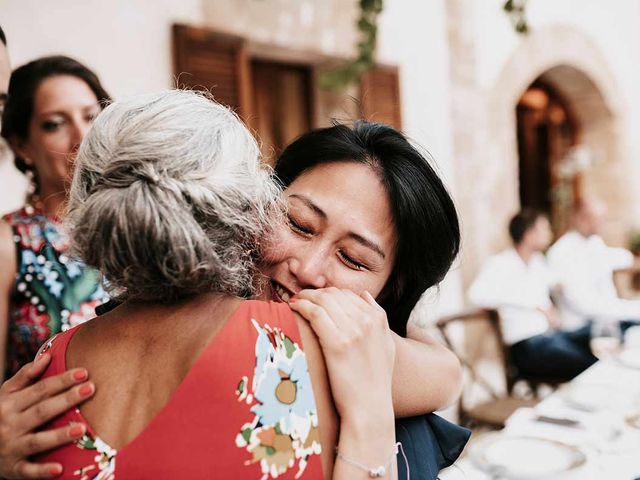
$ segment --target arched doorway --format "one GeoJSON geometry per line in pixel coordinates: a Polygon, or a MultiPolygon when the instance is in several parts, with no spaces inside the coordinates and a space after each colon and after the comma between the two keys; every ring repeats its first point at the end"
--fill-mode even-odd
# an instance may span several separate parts
{"type": "Polygon", "coordinates": [[[558,235],[567,229],[571,204],[580,196],[580,176],[578,172],[568,172],[563,167],[573,148],[577,145],[579,137],[579,126],[569,104],[555,88],[540,79],[536,79],[523,93],[516,106],[516,123],[519,164],[519,197],[521,207],[535,208],[548,214],[554,230],[558,235]]]}
{"type": "Polygon", "coordinates": [[[574,146],[563,159],[563,163],[572,164],[577,192],[565,189],[565,193],[597,196],[607,205],[608,213],[601,230],[606,242],[615,245],[624,245],[633,219],[633,199],[637,196],[633,189],[633,160],[629,154],[623,94],[609,68],[608,61],[582,32],[570,28],[555,26],[536,30],[520,43],[491,85],[490,94],[483,98],[485,116],[481,119],[476,142],[484,147],[476,162],[484,168],[473,170],[468,167],[469,157],[460,157],[464,162],[457,171],[472,171],[468,178],[462,177],[465,182],[463,204],[466,232],[466,261],[463,271],[465,282],[470,282],[484,258],[510,245],[506,227],[510,217],[521,207],[519,177],[520,160],[517,133],[517,106],[524,93],[532,86],[543,85],[554,92],[573,121],[576,136],[574,146]]]}

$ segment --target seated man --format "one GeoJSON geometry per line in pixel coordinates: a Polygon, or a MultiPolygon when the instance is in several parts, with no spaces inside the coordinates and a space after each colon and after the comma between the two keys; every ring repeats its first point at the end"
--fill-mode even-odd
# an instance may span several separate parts
{"type": "Polygon", "coordinates": [[[570,380],[590,366],[597,360],[592,354],[589,347],[589,329],[585,328],[572,332],[558,330],[558,322],[556,312],[549,295],[555,284],[555,279],[542,253],[548,246],[551,240],[551,232],[548,220],[541,212],[525,208],[512,218],[509,228],[514,247],[489,258],[469,290],[469,300],[477,306],[485,308],[495,308],[499,311],[504,341],[510,348],[511,361],[523,376],[551,379],[562,382],[570,380]]]}
{"type": "Polygon", "coordinates": [[[562,293],[559,304],[566,327],[572,328],[584,325],[588,320],[603,321],[621,321],[623,330],[640,319],[640,301],[619,298],[613,280],[614,270],[633,266],[633,256],[627,249],[608,247],[598,233],[605,211],[604,205],[595,198],[583,200],[576,205],[572,213],[572,229],[559,238],[548,252],[549,263],[562,287],[562,293]]]}

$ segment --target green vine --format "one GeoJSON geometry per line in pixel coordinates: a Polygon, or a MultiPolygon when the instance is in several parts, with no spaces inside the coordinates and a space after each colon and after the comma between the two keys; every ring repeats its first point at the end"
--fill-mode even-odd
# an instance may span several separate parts
{"type": "Polygon", "coordinates": [[[508,0],[503,4],[503,9],[510,19],[516,32],[520,34],[526,34],[530,31],[526,17],[526,6],[527,0],[508,0]]]}
{"type": "Polygon", "coordinates": [[[358,44],[358,56],[353,60],[338,69],[326,72],[321,75],[319,79],[319,84],[322,89],[338,92],[343,90],[351,84],[355,83],[360,79],[361,75],[375,66],[375,55],[377,36],[377,23],[378,15],[383,11],[383,0],[360,0],[360,7],[361,13],[357,25],[360,36],[360,40],[358,44]]]}

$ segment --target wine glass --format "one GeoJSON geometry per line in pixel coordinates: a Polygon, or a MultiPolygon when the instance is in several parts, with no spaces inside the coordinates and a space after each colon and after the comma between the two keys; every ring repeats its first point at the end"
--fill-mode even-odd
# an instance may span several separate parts
{"type": "Polygon", "coordinates": [[[601,360],[609,359],[619,352],[621,345],[622,336],[619,321],[612,319],[603,319],[593,322],[591,329],[591,334],[590,347],[593,354],[601,360]]]}

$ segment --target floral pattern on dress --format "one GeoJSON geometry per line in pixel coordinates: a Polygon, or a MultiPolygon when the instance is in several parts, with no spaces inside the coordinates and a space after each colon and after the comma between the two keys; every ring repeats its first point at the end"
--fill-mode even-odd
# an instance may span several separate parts
{"type": "Polygon", "coordinates": [[[263,475],[261,479],[276,478],[298,464],[295,478],[300,478],[304,471],[310,456],[320,454],[321,450],[318,426],[318,416],[305,354],[302,349],[278,328],[272,328],[267,324],[261,326],[252,318],[252,323],[258,332],[255,348],[256,364],[251,387],[247,376],[241,379],[236,390],[237,399],[251,406],[250,411],[255,415],[252,421],[244,424],[236,438],[236,446],[247,450],[253,456],[246,464],[259,463],[263,475]]]}
{"type": "Polygon", "coordinates": [[[74,471],[74,476],[79,477],[79,480],[115,480],[115,464],[117,451],[112,448],[98,437],[93,437],[87,432],[83,437],[76,441],[76,447],[86,450],[95,450],[96,454],[93,463],[74,471]]]}
{"type": "Polygon", "coordinates": [[[61,232],[59,222],[48,217],[42,212],[28,206],[3,218],[12,226],[18,261],[14,290],[11,297],[6,376],[11,376],[23,365],[32,360],[39,347],[52,335],[66,330],[95,316],[95,307],[106,301],[107,296],[101,285],[98,272],[65,256],[70,240],[61,232]]]}

